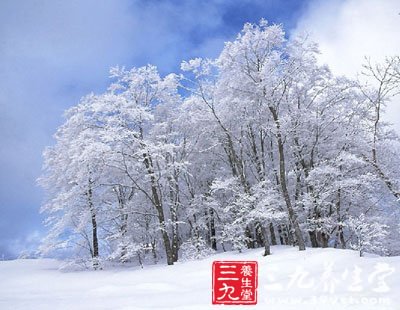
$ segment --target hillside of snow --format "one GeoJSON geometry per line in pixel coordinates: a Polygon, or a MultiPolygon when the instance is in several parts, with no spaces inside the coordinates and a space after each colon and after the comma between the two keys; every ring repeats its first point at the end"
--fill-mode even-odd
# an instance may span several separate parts
{"type": "Polygon", "coordinates": [[[124,268],[96,271],[62,272],[58,270],[61,262],[49,259],[36,259],[5,261],[0,262],[0,309],[142,309],[222,309],[227,307],[211,304],[211,265],[214,260],[257,260],[259,265],[258,280],[258,302],[256,306],[230,306],[234,309],[346,309],[356,309],[393,310],[400,309],[400,257],[381,257],[369,256],[360,258],[358,252],[347,250],[329,249],[308,249],[301,253],[295,248],[283,246],[274,246],[270,257],[262,257],[262,249],[247,251],[243,253],[230,252],[217,254],[203,260],[180,263],[173,266],[159,265],[141,268],[124,268]]]}

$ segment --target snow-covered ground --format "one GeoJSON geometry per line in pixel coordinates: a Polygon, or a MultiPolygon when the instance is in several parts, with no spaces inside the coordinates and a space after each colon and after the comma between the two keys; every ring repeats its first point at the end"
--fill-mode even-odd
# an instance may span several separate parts
{"type": "Polygon", "coordinates": [[[135,309],[220,309],[226,306],[211,305],[211,265],[214,260],[257,260],[259,264],[258,304],[254,306],[227,306],[236,309],[276,309],[280,310],[293,309],[372,309],[376,310],[393,309],[400,309],[400,257],[359,257],[357,252],[346,250],[324,249],[309,249],[299,253],[296,248],[277,246],[272,248],[273,255],[264,258],[261,249],[237,253],[232,252],[217,254],[204,260],[179,263],[173,266],[157,265],[142,269],[130,268],[95,271],[69,272],[60,272],[58,268],[61,262],[49,259],[0,261],[0,309],[135,309]]]}

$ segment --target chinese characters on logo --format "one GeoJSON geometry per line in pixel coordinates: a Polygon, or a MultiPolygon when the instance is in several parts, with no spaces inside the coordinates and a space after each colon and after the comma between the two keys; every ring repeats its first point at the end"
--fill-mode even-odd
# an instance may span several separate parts
{"type": "MultiPolygon", "coordinates": [[[[273,303],[274,297],[274,291],[290,291],[297,288],[306,290],[314,295],[287,297],[285,302],[302,303],[320,303],[339,302],[344,305],[358,303],[386,303],[385,299],[378,296],[372,296],[373,293],[386,293],[391,290],[386,280],[395,273],[395,268],[386,263],[377,263],[373,266],[364,269],[356,265],[348,266],[343,270],[336,267],[333,261],[324,261],[323,270],[319,268],[310,272],[302,265],[297,265],[295,269],[279,270],[271,264],[268,269],[268,275],[264,278],[262,287],[268,291],[268,301],[273,303]],[[360,295],[353,296],[354,293],[361,293],[364,291],[368,292],[367,297],[360,295]],[[339,293],[339,297],[335,295],[339,293]]],[[[237,305],[257,305],[258,269],[257,261],[214,261],[212,267],[212,304],[237,305]]]]}
{"type": "Polygon", "coordinates": [[[394,273],[395,269],[386,263],[378,263],[374,265],[374,271],[362,269],[355,264],[351,270],[347,266],[344,271],[338,270],[334,270],[334,262],[324,262],[324,271],[317,276],[307,270],[302,266],[297,266],[295,270],[291,273],[286,275],[288,281],[284,283],[276,281],[276,274],[277,270],[270,268],[268,272],[267,283],[265,287],[268,291],[280,291],[289,290],[296,288],[311,290],[314,292],[333,295],[339,290],[352,293],[367,290],[378,293],[384,293],[391,290],[385,280],[394,273]],[[368,274],[367,278],[364,276],[368,274]]]}
{"type": "Polygon", "coordinates": [[[257,280],[258,266],[256,261],[214,261],[212,268],[213,271],[212,276],[212,304],[251,304],[253,305],[257,303],[257,280]]]}

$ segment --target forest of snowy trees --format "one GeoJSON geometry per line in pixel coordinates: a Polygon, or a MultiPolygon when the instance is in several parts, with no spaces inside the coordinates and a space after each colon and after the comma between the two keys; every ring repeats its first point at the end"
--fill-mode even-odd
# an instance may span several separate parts
{"type": "Polygon", "coordinates": [[[216,251],[241,250],[247,248],[264,247],[266,256],[270,254],[270,246],[279,244],[296,246],[301,250],[311,247],[328,247],[347,248],[387,255],[399,255],[400,248],[400,140],[390,125],[381,120],[385,105],[400,89],[400,58],[394,55],[378,65],[366,59],[360,81],[334,76],[327,67],[317,63],[317,45],[302,37],[287,39],[281,26],[268,24],[263,20],[258,24],[246,24],[234,41],[226,43],[217,59],[196,59],[182,62],[180,73],[160,76],[156,67],[150,65],[134,69],[116,68],[111,69],[112,82],[105,94],[88,94],[78,104],[67,111],[65,123],[55,133],[56,144],[44,151],[44,171],[39,181],[48,195],[41,211],[46,213],[49,232],[41,247],[42,253],[63,249],[72,257],[85,259],[96,268],[105,260],[143,264],[165,262],[170,265],[181,259],[199,258],[216,251]]]}

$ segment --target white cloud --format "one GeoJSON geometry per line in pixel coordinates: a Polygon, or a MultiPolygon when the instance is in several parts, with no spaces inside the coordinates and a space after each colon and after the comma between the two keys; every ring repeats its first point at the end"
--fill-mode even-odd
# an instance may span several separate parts
{"type": "MultiPolygon", "coordinates": [[[[385,56],[400,55],[400,42],[399,38],[400,20],[400,4],[398,0],[335,0],[331,1],[315,0],[309,7],[299,21],[294,33],[308,32],[314,41],[318,42],[322,53],[320,57],[321,62],[328,64],[334,73],[355,77],[361,68],[365,56],[370,57],[372,61],[382,61],[385,56]]],[[[387,107],[386,119],[394,124],[400,134],[400,98],[396,97],[387,107]]]]}

